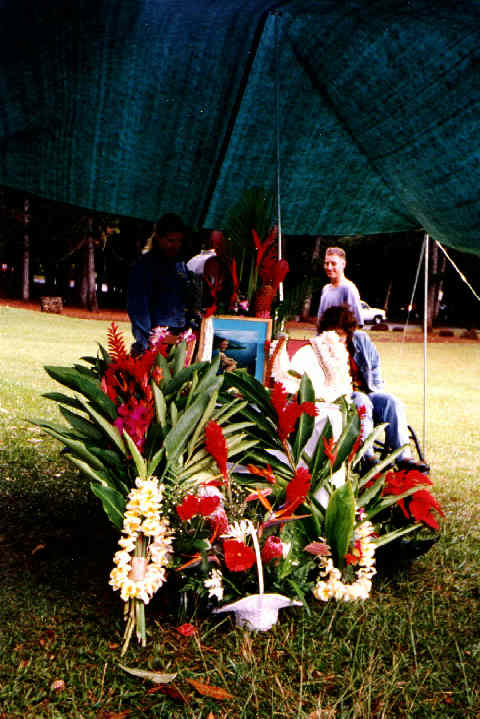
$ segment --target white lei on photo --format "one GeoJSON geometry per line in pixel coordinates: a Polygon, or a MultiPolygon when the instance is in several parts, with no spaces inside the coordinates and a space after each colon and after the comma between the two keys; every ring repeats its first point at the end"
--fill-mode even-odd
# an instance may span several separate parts
{"type": "MultiPolygon", "coordinates": [[[[285,342],[273,363],[272,370],[272,377],[277,381],[282,383],[288,392],[293,393],[298,391],[300,384],[300,378],[295,375],[307,374],[312,382],[315,392],[317,401],[333,402],[342,395],[350,396],[353,390],[350,373],[348,353],[345,345],[335,331],[326,331],[310,340],[309,344],[300,348],[290,360],[285,342]]],[[[277,341],[271,344],[274,351],[277,341]]]]}

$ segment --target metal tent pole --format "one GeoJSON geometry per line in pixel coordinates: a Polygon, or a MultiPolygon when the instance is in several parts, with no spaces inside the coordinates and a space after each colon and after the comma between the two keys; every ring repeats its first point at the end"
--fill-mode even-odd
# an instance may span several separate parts
{"type": "Polygon", "coordinates": [[[423,420],[423,453],[426,458],[426,446],[427,424],[427,331],[428,309],[428,285],[429,263],[429,236],[426,232],[425,237],[424,268],[424,349],[424,397],[423,420]]]}
{"type": "MultiPolygon", "coordinates": [[[[279,51],[278,28],[280,13],[274,12],[274,39],[275,53],[274,57],[275,67],[274,75],[275,81],[275,151],[276,177],[276,189],[277,211],[278,243],[278,259],[282,260],[282,226],[281,219],[280,162],[280,99],[279,84],[280,80],[279,73],[279,51]]],[[[279,286],[279,299],[281,303],[284,300],[283,281],[279,286]]]]}

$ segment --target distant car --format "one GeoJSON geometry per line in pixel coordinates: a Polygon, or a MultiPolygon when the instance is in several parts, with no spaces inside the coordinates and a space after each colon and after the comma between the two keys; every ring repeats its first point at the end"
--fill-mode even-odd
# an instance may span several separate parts
{"type": "Polygon", "coordinates": [[[386,321],[386,314],[384,310],[379,308],[370,307],[365,301],[361,300],[362,317],[364,324],[372,323],[375,324],[379,324],[386,321]]]}

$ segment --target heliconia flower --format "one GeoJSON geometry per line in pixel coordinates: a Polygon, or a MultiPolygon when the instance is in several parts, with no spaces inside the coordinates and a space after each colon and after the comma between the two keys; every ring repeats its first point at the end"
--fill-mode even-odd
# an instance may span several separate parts
{"type": "Polygon", "coordinates": [[[207,451],[213,458],[217,464],[220,471],[226,479],[228,481],[227,464],[228,452],[224,435],[221,426],[212,419],[205,427],[205,447],[207,451]]]}
{"type": "Polygon", "coordinates": [[[225,564],[230,571],[246,571],[252,567],[256,560],[255,552],[252,548],[241,542],[234,539],[228,539],[223,542],[225,564]]]}
{"type": "Polygon", "coordinates": [[[197,631],[195,627],[191,624],[189,623],[185,623],[178,627],[177,628],[177,632],[179,632],[182,636],[187,637],[193,636],[197,631]]]}
{"type": "Polygon", "coordinates": [[[275,559],[282,558],[283,554],[283,544],[280,538],[272,535],[267,538],[263,546],[261,554],[262,561],[266,564],[275,559]]]}
{"type": "Polygon", "coordinates": [[[301,414],[305,413],[313,417],[317,416],[317,411],[314,402],[303,402],[299,404],[295,401],[288,402],[288,395],[281,382],[275,382],[271,394],[271,402],[277,414],[278,434],[281,441],[285,442],[294,429],[295,425],[301,414]]]}
{"type": "Polygon", "coordinates": [[[286,504],[288,507],[290,512],[292,512],[303,503],[310,490],[312,476],[305,467],[298,467],[293,478],[289,483],[286,490],[286,504]]]}
{"type": "Polygon", "coordinates": [[[268,463],[266,468],[260,468],[255,466],[251,464],[247,464],[247,468],[250,473],[260,476],[267,480],[269,483],[274,484],[276,483],[276,479],[274,474],[269,464],[268,463]]]}
{"type": "Polygon", "coordinates": [[[326,440],[324,436],[322,438],[325,453],[332,467],[336,460],[338,452],[335,448],[335,444],[332,436],[328,439],[330,440],[326,440]]]}

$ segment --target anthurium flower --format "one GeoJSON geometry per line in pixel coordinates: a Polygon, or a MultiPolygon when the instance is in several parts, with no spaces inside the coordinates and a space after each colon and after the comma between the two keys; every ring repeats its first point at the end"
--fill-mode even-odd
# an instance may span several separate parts
{"type": "Polygon", "coordinates": [[[205,447],[208,453],[213,457],[225,479],[228,480],[227,467],[228,450],[221,426],[212,419],[205,427],[205,447]]]}
{"type": "Polygon", "coordinates": [[[256,556],[254,550],[242,542],[232,539],[228,539],[223,542],[225,564],[230,571],[246,571],[252,567],[256,560],[256,556]]]}
{"type": "Polygon", "coordinates": [[[313,417],[317,416],[317,410],[313,402],[304,402],[299,404],[295,401],[288,402],[288,394],[281,383],[275,381],[271,394],[271,402],[277,414],[278,434],[281,441],[285,442],[294,429],[295,425],[301,414],[305,413],[313,417]]]}
{"type": "Polygon", "coordinates": [[[335,444],[332,436],[328,441],[323,436],[322,438],[325,453],[332,467],[336,460],[338,452],[335,448],[335,444]]]}
{"type": "Polygon", "coordinates": [[[177,513],[182,520],[185,521],[190,519],[197,515],[207,517],[213,513],[218,507],[220,503],[219,497],[198,497],[188,493],[183,499],[182,504],[176,506],[177,513]]]}
{"type": "Polygon", "coordinates": [[[262,549],[261,556],[263,562],[267,564],[273,560],[276,559],[282,558],[283,554],[283,544],[280,538],[272,535],[267,538],[262,549]]]}

